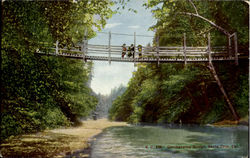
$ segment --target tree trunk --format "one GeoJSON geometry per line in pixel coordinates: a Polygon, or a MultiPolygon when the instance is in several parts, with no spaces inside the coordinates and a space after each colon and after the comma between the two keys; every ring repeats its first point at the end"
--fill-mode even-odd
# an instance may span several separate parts
{"type": "Polygon", "coordinates": [[[222,84],[217,74],[216,75],[216,71],[212,63],[209,63],[209,66],[208,66],[212,74],[218,85],[220,89],[220,90],[224,96],[224,97],[226,100],[228,105],[231,112],[234,117],[235,120],[238,121],[239,121],[239,117],[234,108],[226,93],[222,84]]]}

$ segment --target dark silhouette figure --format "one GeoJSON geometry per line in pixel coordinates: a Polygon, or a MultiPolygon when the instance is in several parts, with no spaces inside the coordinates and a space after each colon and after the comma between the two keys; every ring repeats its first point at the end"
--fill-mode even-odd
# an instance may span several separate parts
{"type": "Polygon", "coordinates": [[[124,56],[125,56],[127,51],[126,44],[123,44],[122,47],[122,58],[124,58],[124,56]]]}
{"type": "Polygon", "coordinates": [[[135,56],[135,47],[132,43],[131,46],[131,52],[133,56],[134,59],[135,56]]]}
{"type": "Polygon", "coordinates": [[[142,45],[138,45],[139,58],[143,57],[142,56],[142,45]]]}

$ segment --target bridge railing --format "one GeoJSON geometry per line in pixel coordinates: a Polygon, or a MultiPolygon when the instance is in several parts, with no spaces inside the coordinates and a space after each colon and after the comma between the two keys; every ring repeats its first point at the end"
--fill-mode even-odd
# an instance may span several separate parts
{"type": "MultiPolygon", "coordinates": [[[[141,52],[144,58],[145,57],[157,57],[159,54],[159,57],[170,57],[183,58],[184,56],[184,48],[175,46],[177,47],[160,46],[158,50],[156,47],[142,47],[142,51],[141,52]]],[[[108,56],[109,54],[109,46],[105,45],[95,45],[89,44],[87,49],[86,49],[88,53],[84,55],[97,55],[108,56]]],[[[56,50],[58,50],[58,54],[68,55],[77,56],[82,56],[84,52],[82,51],[80,47],[71,47],[70,49],[66,48],[60,48],[52,47],[50,49],[52,53],[56,53],[56,50]]],[[[186,47],[185,52],[186,50],[186,56],[189,57],[207,57],[207,47],[186,47]]],[[[227,56],[227,47],[221,46],[223,47],[216,46],[218,47],[213,47],[211,48],[211,52],[212,56],[221,57],[219,56],[223,57],[227,56]]],[[[112,45],[110,48],[111,57],[117,57],[121,56],[122,52],[122,46],[118,46],[112,45]]],[[[137,48],[135,50],[135,57],[138,57],[139,52],[137,48]]]]}
{"type": "MultiPolygon", "coordinates": [[[[134,50],[130,52],[135,54],[131,58],[147,58],[155,61],[157,59],[158,65],[160,60],[165,59],[180,59],[185,61],[185,65],[189,59],[199,58],[203,59],[205,58],[211,61],[213,57],[216,58],[235,58],[235,61],[238,62],[238,53],[234,53],[232,53],[235,48],[235,52],[237,52],[238,47],[236,41],[236,47],[228,46],[227,47],[223,46],[218,46],[210,47],[210,36],[208,36],[208,46],[202,46],[192,47],[186,45],[186,35],[184,34],[183,46],[159,46],[158,40],[156,40],[156,46],[142,46],[140,52],[137,46],[134,50]],[[139,57],[139,53],[141,53],[143,57],[139,57]]],[[[47,48],[45,52],[51,51],[52,54],[64,56],[69,57],[77,57],[87,59],[84,57],[88,56],[95,57],[90,60],[97,60],[97,58],[101,58],[110,61],[118,58],[122,58],[123,47],[118,45],[111,45],[111,35],[109,32],[109,41],[108,45],[104,45],[88,44],[87,39],[83,40],[79,46],[68,48],[59,48],[59,42],[57,41],[54,47],[47,48]]],[[[127,55],[129,52],[129,47],[125,47],[127,48],[127,55]]],[[[136,47],[136,43],[134,40],[134,44],[136,47]]],[[[125,58],[128,58],[126,55],[125,58]]],[[[134,33],[134,37],[136,37],[135,35],[134,33]]]]}

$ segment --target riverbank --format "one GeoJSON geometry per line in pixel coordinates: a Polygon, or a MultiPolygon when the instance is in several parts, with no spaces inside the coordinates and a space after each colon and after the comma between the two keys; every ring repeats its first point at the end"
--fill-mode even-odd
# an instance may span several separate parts
{"type": "Polygon", "coordinates": [[[90,143],[94,138],[96,136],[102,132],[106,128],[116,126],[127,126],[127,123],[123,122],[112,122],[105,119],[100,119],[95,121],[93,120],[82,121],[82,125],[78,127],[70,128],[64,128],[51,130],[47,130],[42,132],[11,137],[1,144],[1,154],[5,157],[33,157],[37,158],[56,157],[58,158],[63,157],[69,157],[70,155],[74,155],[78,152],[78,157],[88,157],[90,153],[90,143]]]}
{"type": "Polygon", "coordinates": [[[214,123],[211,125],[218,126],[234,126],[241,125],[248,126],[249,124],[249,116],[248,115],[246,116],[243,118],[242,118],[238,121],[227,120],[223,120],[219,122],[214,123]]]}

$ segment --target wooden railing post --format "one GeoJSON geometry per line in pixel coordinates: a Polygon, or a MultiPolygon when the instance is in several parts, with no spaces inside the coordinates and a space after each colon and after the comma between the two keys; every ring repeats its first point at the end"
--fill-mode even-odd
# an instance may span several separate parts
{"type": "Polygon", "coordinates": [[[109,46],[108,44],[109,50],[109,56],[108,59],[110,65],[111,63],[111,31],[109,31],[109,46]]]}
{"type": "Polygon", "coordinates": [[[237,38],[237,34],[235,31],[234,36],[234,41],[235,55],[235,64],[238,65],[238,45],[237,38]]]}
{"type": "Polygon", "coordinates": [[[56,44],[56,55],[60,54],[59,53],[58,51],[59,49],[58,44],[59,46],[59,41],[57,39],[56,44]]]}
{"type": "Polygon", "coordinates": [[[187,64],[186,55],[186,33],[184,33],[183,47],[184,55],[184,64],[186,65],[187,64]]]}
{"type": "Polygon", "coordinates": [[[157,65],[159,66],[160,63],[159,58],[159,36],[158,34],[156,38],[157,50],[157,65]]]}
{"type": "Polygon", "coordinates": [[[209,64],[213,63],[212,62],[211,49],[211,44],[210,35],[210,31],[208,34],[208,44],[207,53],[208,51],[209,64]]]}

